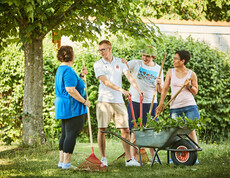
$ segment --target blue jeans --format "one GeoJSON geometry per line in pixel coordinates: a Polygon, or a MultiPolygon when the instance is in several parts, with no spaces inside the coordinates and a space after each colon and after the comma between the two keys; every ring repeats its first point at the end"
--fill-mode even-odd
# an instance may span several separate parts
{"type": "Polygon", "coordinates": [[[192,120],[196,119],[194,118],[200,119],[200,117],[197,105],[192,105],[190,106],[189,106],[181,108],[174,109],[170,109],[170,117],[174,119],[177,117],[182,117],[182,118],[184,117],[183,114],[184,113],[186,117],[191,119],[192,120]]]}
{"type": "MultiPolygon", "coordinates": [[[[143,121],[142,122],[144,127],[146,125],[147,119],[147,113],[149,113],[149,108],[150,110],[151,103],[143,103],[142,108],[142,116],[143,121]]],[[[140,116],[140,104],[141,103],[132,101],[133,108],[136,121],[140,116]]],[[[130,131],[133,127],[134,129],[134,124],[132,123],[132,119],[133,121],[131,110],[130,105],[128,102],[127,111],[128,109],[129,125],[129,126],[130,131]]],[[[154,103],[153,106],[151,114],[154,118],[156,114],[156,110],[155,110],[157,106],[157,103],[154,103]]],[[[157,120],[157,119],[158,118],[154,119],[157,120]]]]}

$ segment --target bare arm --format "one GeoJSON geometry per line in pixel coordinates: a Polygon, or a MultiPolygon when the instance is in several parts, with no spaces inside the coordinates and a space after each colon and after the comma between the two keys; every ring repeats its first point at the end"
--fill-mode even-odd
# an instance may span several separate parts
{"type": "Polygon", "coordinates": [[[90,107],[90,103],[87,99],[86,101],[75,88],[76,87],[65,87],[66,90],[70,96],[71,96],[78,101],[82,103],[88,107],[90,107]]]}
{"type": "Polygon", "coordinates": [[[197,77],[195,73],[193,72],[191,76],[191,80],[188,79],[185,81],[186,87],[193,95],[196,95],[198,92],[198,86],[197,77]]]}
{"type": "Polygon", "coordinates": [[[156,107],[156,111],[157,113],[155,114],[160,114],[163,108],[164,101],[168,91],[170,84],[172,72],[170,68],[167,72],[165,80],[164,85],[161,92],[161,98],[157,108],[156,107]]]}
{"type": "Polygon", "coordinates": [[[103,76],[99,76],[98,79],[106,86],[112,89],[119,91],[125,95],[125,97],[127,97],[131,95],[129,92],[119,87],[110,81],[109,81],[105,75],[101,75],[103,76]]]}
{"type": "Polygon", "coordinates": [[[126,64],[126,65],[129,70],[129,66],[126,59],[124,58],[122,58],[122,63],[126,64]]]}
{"type": "Polygon", "coordinates": [[[158,86],[157,90],[160,94],[163,88],[163,86],[161,84],[161,77],[157,77],[157,81],[156,79],[158,86]]]}
{"type": "Polygon", "coordinates": [[[145,95],[144,94],[139,88],[135,80],[132,75],[131,75],[129,71],[127,71],[124,73],[130,84],[138,91],[141,96],[145,95]]]}

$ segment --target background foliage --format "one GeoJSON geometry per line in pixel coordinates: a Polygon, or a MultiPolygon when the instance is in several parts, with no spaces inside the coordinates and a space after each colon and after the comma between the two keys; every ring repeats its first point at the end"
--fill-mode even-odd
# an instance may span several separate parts
{"type": "Polygon", "coordinates": [[[23,53],[19,52],[19,48],[15,45],[11,45],[5,50],[1,52],[0,69],[0,114],[1,112],[0,119],[0,126],[1,130],[0,131],[1,139],[8,144],[20,138],[21,134],[22,117],[21,113],[22,113],[23,98],[23,94],[24,80],[23,82],[24,74],[23,53]]]}
{"type": "Polygon", "coordinates": [[[162,1],[156,0],[142,0],[142,4],[141,15],[145,17],[152,17],[158,19],[160,18],[164,19],[185,20],[210,21],[214,20],[215,21],[225,21],[229,22],[230,20],[230,1],[228,0],[160,0],[162,1]]]}
{"type": "MultiPolygon", "coordinates": [[[[211,122],[207,124],[206,129],[201,130],[199,134],[201,139],[210,140],[219,140],[229,137],[230,120],[229,116],[230,110],[230,56],[216,49],[211,49],[207,44],[198,42],[189,37],[185,40],[171,36],[163,36],[163,41],[156,46],[158,54],[156,61],[160,66],[165,52],[167,55],[164,68],[164,76],[168,69],[173,67],[172,60],[176,50],[185,49],[191,52],[191,60],[186,66],[197,73],[199,88],[198,95],[195,96],[201,116],[205,118],[210,118],[211,122]]],[[[24,75],[23,68],[23,54],[16,45],[11,45],[0,53],[2,57],[0,71],[0,91],[1,95],[0,104],[0,113],[1,111],[0,121],[1,131],[0,129],[1,140],[8,144],[21,139],[22,118],[23,96],[23,79],[24,75]]],[[[44,128],[47,139],[59,140],[60,132],[60,122],[54,119],[54,81],[56,70],[59,64],[56,58],[56,52],[55,48],[51,42],[50,35],[44,41],[44,100],[43,106],[44,128]]],[[[95,77],[93,67],[94,62],[100,59],[99,53],[96,52],[97,46],[86,49],[79,46],[75,51],[76,61],[74,67],[78,74],[82,67],[82,59],[84,59],[88,70],[87,81],[89,96],[91,103],[90,109],[93,134],[95,141],[97,132],[96,109],[97,94],[99,82],[95,77]]],[[[141,59],[137,45],[138,45],[133,39],[129,38],[125,41],[122,41],[121,38],[112,38],[113,50],[114,56],[125,57],[129,60],[137,59],[141,59]]],[[[88,141],[88,129],[86,120],[80,139],[83,142],[88,141]]],[[[169,117],[169,109],[167,109],[160,115],[164,118],[169,117]]],[[[129,86],[128,81],[124,78],[123,88],[128,90],[129,86]]],[[[112,123],[109,129],[113,131],[118,132],[112,123]]],[[[170,92],[166,99],[167,102],[170,98],[170,92]]]]}
{"type": "Polygon", "coordinates": [[[114,0],[110,1],[106,0],[63,0],[59,1],[55,0],[28,0],[24,1],[14,0],[0,0],[0,50],[5,49],[9,43],[20,43],[24,53],[25,67],[24,82],[23,127],[23,142],[28,145],[32,145],[36,142],[45,143],[43,119],[43,85],[40,84],[43,83],[43,48],[42,43],[47,33],[54,32],[55,41],[62,36],[68,36],[72,41],[82,42],[86,47],[97,40],[102,35],[108,36],[120,32],[136,38],[140,37],[147,40],[149,39],[157,41],[159,36],[155,35],[159,28],[154,28],[155,24],[150,25],[143,22],[138,13],[140,11],[139,0],[114,0]]]}

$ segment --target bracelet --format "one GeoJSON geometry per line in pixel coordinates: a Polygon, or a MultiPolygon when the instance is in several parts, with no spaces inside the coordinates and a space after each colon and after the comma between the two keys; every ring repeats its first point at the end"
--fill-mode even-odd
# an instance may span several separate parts
{"type": "Polygon", "coordinates": [[[80,73],[79,77],[80,75],[80,79],[81,78],[85,77],[80,73]]]}
{"type": "Polygon", "coordinates": [[[84,106],[87,100],[85,100],[83,104],[84,106]]]}
{"type": "Polygon", "coordinates": [[[191,85],[187,88],[190,89],[194,86],[191,85]]]}

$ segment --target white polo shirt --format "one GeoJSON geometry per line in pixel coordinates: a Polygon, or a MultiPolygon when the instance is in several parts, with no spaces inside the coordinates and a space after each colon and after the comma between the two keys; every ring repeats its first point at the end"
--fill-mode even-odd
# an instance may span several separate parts
{"type": "MultiPolygon", "coordinates": [[[[94,64],[94,70],[96,78],[103,75],[111,82],[117,86],[122,88],[122,74],[128,70],[127,66],[126,65],[122,63],[121,59],[116,57],[113,57],[113,59],[111,63],[108,62],[104,59],[103,58],[98,61],[95,63],[94,64]]],[[[110,88],[106,86],[100,81],[99,88],[98,101],[112,103],[124,103],[123,96],[122,98],[122,93],[116,90],[110,88]]]]}

